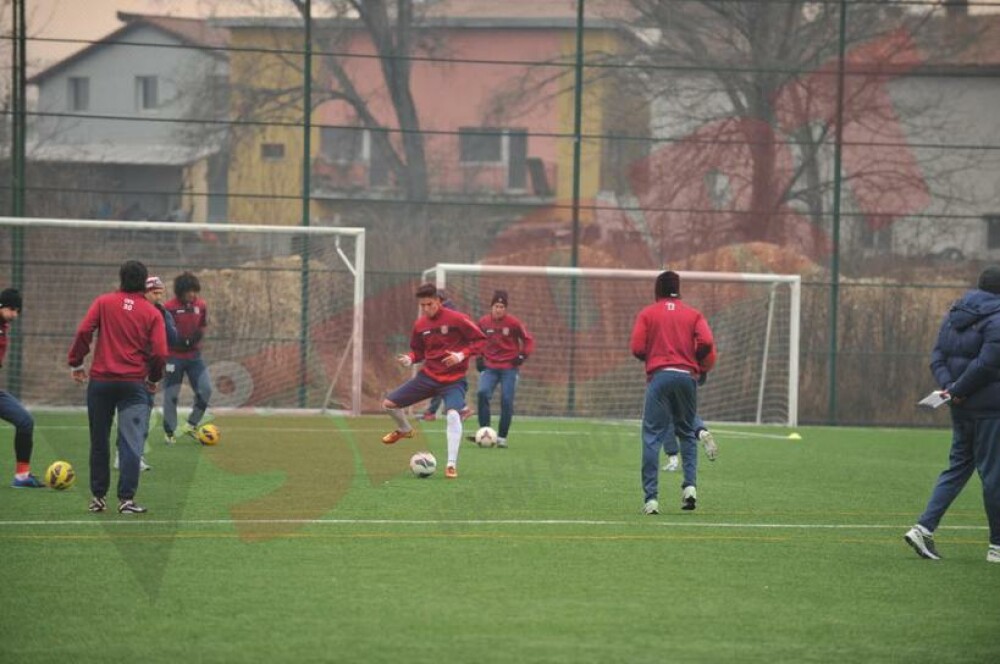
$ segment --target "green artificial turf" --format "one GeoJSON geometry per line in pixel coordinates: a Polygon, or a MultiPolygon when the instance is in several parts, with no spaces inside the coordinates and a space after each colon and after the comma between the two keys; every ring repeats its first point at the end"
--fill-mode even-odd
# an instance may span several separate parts
{"type": "MultiPolygon", "coordinates": [[[[902,542],[948,458],[948,431],[803,427],[801,440],[788,440],[786,429],[715,425],[721,458],[712,464],[701,457],[698,510],[680,511],[680,473],[661,473],[661,515],[641,516],[638,423],[516,419],[507,451],[463,444],[457,480],[417,479],[406,470],[410,454],[427,448],[445,462],[444,423],[425,423],[417,437],[387,448],[378,441],[389,419],[220,415],[222,442],[211,449],[185,439],[169,449],[155,432],[137,500],[149,508],[147,515],[89,514],[87,426],[81,414],[38,414],[34,468],[39,475],[57,457],[74,463],[80,477],[69,491],[0,489],[0,661],[287,662],[780,662],[1000,662],[1000,565],[986,563],[987,536],[979,480],[975,477],[950,510],[937,538],[944,561],[922,561],[902,542]]],[[[5,484],[14,469],[11,452],[0,465],[5,484]]],[[[9,449],[12,430],[2,428],[0,445],[9,449]]]]}

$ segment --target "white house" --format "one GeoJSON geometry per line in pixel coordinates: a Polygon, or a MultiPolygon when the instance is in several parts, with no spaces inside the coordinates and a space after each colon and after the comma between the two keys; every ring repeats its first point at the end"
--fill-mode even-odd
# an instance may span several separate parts
{"type": "Polygon", "coordinates": [[[118,13],[123,27],[31,77],[28,83],[37,87],[37,110],[32,119],[27,149],[28,163],[49,165],[56,178],[68,179],[51,185],[72,190],[74,173],[99,173],[106,188],[89,197],[91,209],[71,212],[82,217],[166,220],[222,221],[226,218],[226,174],[218,121],[226,116],[228,82],[227,31],[197,19],[118,13]]]}

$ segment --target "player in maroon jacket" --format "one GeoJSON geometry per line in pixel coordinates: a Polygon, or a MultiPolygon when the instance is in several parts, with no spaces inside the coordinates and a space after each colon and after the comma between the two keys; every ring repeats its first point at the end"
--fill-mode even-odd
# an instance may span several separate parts
{"type": "Polygon", "coordinates": [[[201,343],[207,323],[207,309],[205,301],[200,298],[200,283],[197,277],[188,271],[176,277],[174,283],[175,298],[163,305],[173,317],[177,331],[177,343],[170,346],[170,356],[167,363],[164,391],[164,422],[165,442],[172,445],[175,441],[178,399],[185,375],[187,376],[195,397],[191,412],[181,430],[181,434],[193,436],[207,409],[212,393],[212,383],[205,363],[201,355],[201,343]]]}
{"type": "Polygon", "coordinates": [[[655,285],[656,302],[642,309],[637,316],[630,340],[630,349],[633,355],[645,363],[647,382],[642,425],[643,454],[641,475],[645,499],[643,510],[645,514],[659,514],[658,493],[658,458],[664,439],[673,430],[682,443],[681,452],[684,459],[685,477],[682,486],[682,510],[694,510],[697,498],[696,485],[697,450],[694,426],[697,409],[697,381],[714,349],[714,339],[707,321],[698,310],[685,304],[680,298],[680,278],[674,271],[665,271],[657,277],[655,285]]]}
{"type": "Polygon", "coordinates": [[[487,339],[482,355],[477,360],[477,367],[480,371],[477,394],[478,404],[478,421],[481,428],[491,425],[490,400],[498,382],[501,388],[501,403],[497,447],[504,448],[508,447],[507,439],[514,412],[514,402],[520,366],[534,352],[534,339],[520,320],[506,311],[509,303],[508,293],[503,290],[496,290],[491,300],[491,311],[477,322],[487,339]]]}
{"type": "Polygon", "coordinates": [[[398,428],[382,437],[382,443],[393,444],[402,438],[412,438],[413,431],[402,409],[425,399],[440,395],[444,400],[447,422],[446,431],[448,458],[444,477],[451,479],[457,478],[457,461],[462,435],[462,423],[460,412],[465,406],[467,386],[466,375],[470,356],[478,353],[485,338],[481,330],[465,314],[443,307],[441,296],[434,284],[423,284],[417,289],[416,294],[421,314],[413,326],[409,353],[398,355],[397,360],[404,368],[420,362],[424,365],[414,377],[388,394],[382,404],[396,423],[398,428]]]}
{"type": "MultiPolygon", "coordinates": [[[[15,397],[4,390],[0,390],[0,419],[8,422],[15,427],[14,445],[16,465],[14,478],[11,485],[15,488],[41,488],[46,486],[30,473],[30,463],[33,447],[33,433],[34,421],[31,415],[15,397]]],[[[8,344],[8,325],[19,317],[22,307],[22,298],[19,291],[11,287],[0,292],[0,367],[2,367],[8,344]]]]}
{"type": "Polygon", "coordinates": [[[140,464],[150,412],[149,392],[154,391],[163,374],[167,350],[164,319],[157,308],[145,298],[145,286],[148,273],[144,263],[130,259],[120,266],[120,289],[101,295],[94,300],[80,324],[68,354],[68,361],[73,379],[80,383],[87,382],[88,375],[83,365],[95,333],[99,331],[90,370],[90,379],[87,389],[87,404],[90,434],[90,485],[93,496],[88,509],[94,513],[106,510],[105,498],[110,484],[110,461],[109,438],[113,420],[117,410],[118,424],[117,446],[121,463],[117,491],[119,514],[142,513],[147,509],[135,503],[134,497],[139,485],[140,464]]]}

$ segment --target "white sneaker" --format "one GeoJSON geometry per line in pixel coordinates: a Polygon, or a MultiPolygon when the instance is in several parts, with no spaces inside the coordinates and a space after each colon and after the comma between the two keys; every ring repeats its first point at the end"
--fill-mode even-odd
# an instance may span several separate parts
{"type": "Polygon", "coordinates": [[[710,461],[714,461],[718,455],[718,447],[713,435],[708,429],[702,429],[698,436],[704,448],[706,456],[710,461]]]}
{"type": "Polygon", "coordinates": [[[654,515],[659,514],[659,507],[657,499],[651,499],[646,501],[641,512],[645,515],[654,515]]]}
{"type": "Polygon", "coordinates": [[[504,448],[504,449],[508,447],[507,439],[502,437],[498,437],[496,445],[497,448],[504,448]]]}
{"type": "Polygon", "coordinates": [[[934,535],[918,524],[912,528],[904,535],[904,539],[914,550],[920,557],[932,560],[940,560],[941,556],[937,551],[933,536],[934,535]]]}
{"type": "Polygon", "coordinates": [[[661,468],[665,472],[676,472],[679,467],[679,459],[678,455],[674,454],[668,456],[667,463],[661,468]]]}
{"type": "Polygon", "coordinates": [[[986,561],[992,563],[1000,563],[1000,546],[996,545],[990,545],[988,551],[986,561]]]}
{"type": "Polygon", "coordinates": [[[682,492],[682,504],[681,509],[688,511],[694,510],[696,507],[697,494],[695,486],[686,486],[682,492]]]}

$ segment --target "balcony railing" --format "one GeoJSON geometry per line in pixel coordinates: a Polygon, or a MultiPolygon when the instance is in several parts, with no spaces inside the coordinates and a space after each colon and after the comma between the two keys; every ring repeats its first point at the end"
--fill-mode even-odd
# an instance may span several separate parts
{"type": "MultiPolygon", "coordinates": [[[[556,193],[557,166],[555,162],[529,158],[519,165],[497,163],[465,164],[455,163],[450,165],[428,164],[429,181],[432,197],[510,198],[553,199],[556,193]]],[[[337,162],[321,157],[313,160],[311,176],[314,193],[335,196],[342,194],[358,195],[363,192],[395,193],[400,189],[391,174],[379,169],[373,169],[368,161],[347,161],[337,162]]]]}

